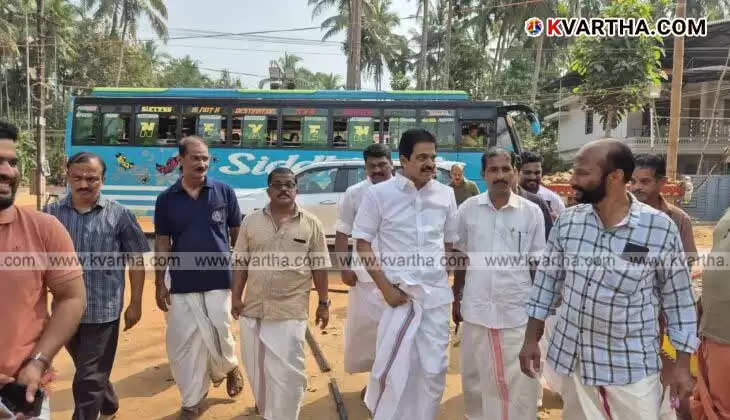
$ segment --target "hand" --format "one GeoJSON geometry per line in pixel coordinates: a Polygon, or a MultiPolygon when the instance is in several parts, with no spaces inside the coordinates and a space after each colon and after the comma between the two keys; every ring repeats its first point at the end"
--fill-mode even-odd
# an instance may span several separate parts
{"type": "Polygon", "coordinates": [[[142,311],[141,306],[141,302],[137,303],[132,302],[127,308],[124,316],[125,322],[125,326],[124,331],[128,330],[135,326],[140,320],[142,311]]]}
{"type": "Polygon", "coordinates": [[[341,279],[344,284],[352,287],[356,285],[357,279],[356,275],[355,274],[352,270],[343,269],[341,272],[341,279]]]}
{"type": "Polygon", "coordinates": [[[387,289],[383,292],[383,296],[386,302],[392,307],[397,307],[404,304],[408,301],[408,296],[401,290],[393,285],[389,285],[387,289]]]}
{"type": "Polygon", "coordinates": [[[459,325],[463,320],[461,315],[460,304],[460,300],[454,300],[453,304],[452,305],[452,314],[453,320],[456,325],[459,325]]]}
{"type": "Polygon", "coordinates": [[[677,396],[680,401],[687,399],[692,393],[694,386],[694,382],[690,374],[689,369],[683,369],[676,366],[675,367],[672,372],[672,376],[670,380],[670,387],[672,395],[677,396]]]}
{"type": "Polygon", "coordinates": [[[537,341],[526,339],[519,354],[520,366],[523,373],[532,378],[536,377],[535,372],[540,372],[541,366],[541,358],[539,345],[537,341]]]}
{"type": "Polygon", "coordinates": [[[36,392],[40,387],[43,376],[43,368],[41,368],[42,362],[31,360],[18,373],[16,382],[21,385],[26,385],[26,398],[27,402],[31,403],[34,401],[36,392]]]}
{"type": "Polygon", "coordinates": [[[0,388],[1,390],[3,386],[10,383],[12,383],[16,380],[14,378],[6,375],[0,374],[0,388]]]}
{"type": "Polygon", "coordinates": [[[231,314],[234,319],[238,320],[239,318],[243,313],[244,304],[240,298],[233,298],[232,301],[231,314]]]}
{"type": "Polygon", "coordinates": [[[167,312],[168,308],[171,304],[169,292],[168,288],[163,284],[156,284],[156,301],[158,308],[164,312],[167,312]]]}
{"type": "Polygon", "coordinates": [[[318,305],[316,312],[315,325],[320,326],[320,329],[324,330],[328,324],[329,318],[329,310],[327,306],[318,305]]]}

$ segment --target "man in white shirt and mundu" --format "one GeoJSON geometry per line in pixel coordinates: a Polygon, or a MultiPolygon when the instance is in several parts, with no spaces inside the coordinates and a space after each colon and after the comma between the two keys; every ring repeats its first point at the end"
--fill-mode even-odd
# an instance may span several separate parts
{"type": "MultiPolygon", "coordinates": [[[[374,283],[363,266],[355,264],[351,268],[348,264],[348,238],[352,231],[356,215],[366,191],[372,186],[392,178],[393,166],[390,149],[383,143],[373,143],[362,151],[365,163],[366,179],[348,188],[339,203],[336,229],[335,250],[339,259],[344,265],[341,271],[342,282],[351,287],[348,294],[347,317],[345,328],[345,343],[344,368],[347,373],[369,372],[374,361],[377,336],[377,329],[380,317],[387,306],[374,283]]],[[[374,241],[372,247],[377,254],[377,245],[374,241]]],[[[353,260],[357,259],[357,253],[353,250],[353,260]]]]}
{"type": "Polygon", "coordinates": [[[399,153],[403,171],[392,179],[370,187],[365,194],[357,214],[352,234],[356,242],[357,251],[388,305],[383,314],[378,327],[376,352],[365,399],[374,420],[408,419],[431,420],[436,418],[444,388],[447,365],[447,349],[449,341],[449,310],[453,299],[444,262],[447,253],[456,239],[456,203],[453,189],[434,180],[436,165],[436,138],[426,130],[415,129],[404,132],[399,145],[399,153]],[[376,240],[380,251],[376,259],[371,245],[376,240]]]}
{"type": "Polygon", "coordinates": [[[517,420],[536,418],[539,381],[521,374],[519,358],[527,322],[526,306],[532,283],[529,263],[525,257],[538,257],[545,247],[544,221],[540,207],[510,191],[510,187],[516,174],[515,155],[508,150],[491,148],[482,157],[482,174],[489,191],[467,199],[458,209],[457,240],[453,247],[468,256],[468,262],[455,271],[453,315],[455,323],[463,322],[461,350],[462,386],[467,420],[483,420],[490,418],[517,420]]]}

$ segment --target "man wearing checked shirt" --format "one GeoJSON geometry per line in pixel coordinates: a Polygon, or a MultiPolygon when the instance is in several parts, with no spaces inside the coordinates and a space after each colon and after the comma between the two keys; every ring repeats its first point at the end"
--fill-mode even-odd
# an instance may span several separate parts
{"type": "Polygon", "coordinates": [[[543,332],[544,320],[561,295],[564,301],[558,310],[558,320],[547,354],[548,363],[560,374],[565,375],[561,392],[564,402],[564,419],[656,420],[659,416],[661,397],[658,314],[662,309],[667,315],[667,334],[678,352],[677,367],[668,382],[674,395],[684,399],[691,391],[693,384],[689,371],[689,357],[698,345],[695,306],[680,236],[676,226],[666,214],[640,202],[626,191],[626,184],[633,173],[634,159],[629,148],[617,140],[603,139],[586,144],[576,155],[572,183],[579,205],[569,208],[559,217],[550,234],[544,256],[538,269],[527,310],[530,318],[520,359],[522,372],[532,377],[540,368],[540,353],[538,342],[543,332]],[[601,257],[602,264],[587,264],[587,257],[601,257]]]}

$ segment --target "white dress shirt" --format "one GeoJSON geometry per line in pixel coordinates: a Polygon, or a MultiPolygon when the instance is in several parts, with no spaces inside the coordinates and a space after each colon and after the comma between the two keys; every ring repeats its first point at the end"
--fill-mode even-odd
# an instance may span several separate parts
{"type": "MultiPolygon", "coordinates": [[[[373,185],[372,181],[368,178],[356,184],[351,186],[346,190],[338,204],[338,212],[337,221],[335,227],[336,232],[340,232],[349,235],[352,233],[354,223],[356,215],[366,191],[373,185]]],[[[371,283],[374,281],[362,265],[357,264],[358,258],[356,247],[353,245],[351,270],[356,274],[358,281],[371,283]]],[[[377,241],[373,241],[371,245],[377,256],[377,241]]]]}
{"type": "Polygon", "coordinates": [[[377,239],[380,261],[385,277],[423,305],[424,310],[451,303],[453,299],[444,262],[445,249],[444,243],[454,243],[458,238],[456,231],[456,219],[457,207],[453,189],[433,179],[419,190],[414,183],[398,173],[393,179],[369,187],[366,192],[356,216],[352,235],[353,239],[363,239],[371,243],[377,239]]]}
{"type": "Polygon", "coordinates": [[[557,216],[565,210],[565,205],[562,199],[558,194],[540,184],[537,195],[548,203],[551,211],[557,216]]]}
{"type": "Polygon", "coordinates": [[[545,247],[543,214],[537,205],[511,192],[506,205],[499,209],[495,208],[487,192],[466,200],[459,208],[457,230],[459,241],[453,247],[469,255],[470,263],[466,275],[466,281],[462,296],[461,313],[464,320],[471,323],[497,329],[514,328],[526,324],[527,318],[526,305],[529,299],[532,283],[526,256],[540,257],[545,247]]]}

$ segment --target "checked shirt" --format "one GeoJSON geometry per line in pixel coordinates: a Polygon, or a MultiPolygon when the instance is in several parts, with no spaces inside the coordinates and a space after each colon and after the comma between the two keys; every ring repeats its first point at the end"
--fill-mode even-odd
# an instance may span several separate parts
{"type": "Polygon", "coordinates": [[[631,204],[627,217],[614,228],[605,229],[592,205],[584,204],[569,208],[560,215],[550,233],[545,253],[538,268],[527,311],[530,317],[543,320],[562,297],[562,304],[558,310],[558,320],[548,351],[547,360],[559,374],[570,375],[579,363],[582,382],[587,385],[621,385],[634,383],[660,370],[658,317],[661,309],[666,313],[668,324],[667,333],[674,347],[683,352],[692,353],[698,344],[695,306],[688,272],[678,229],[667,215],[644,204],[629,194],[631,204]]]}

